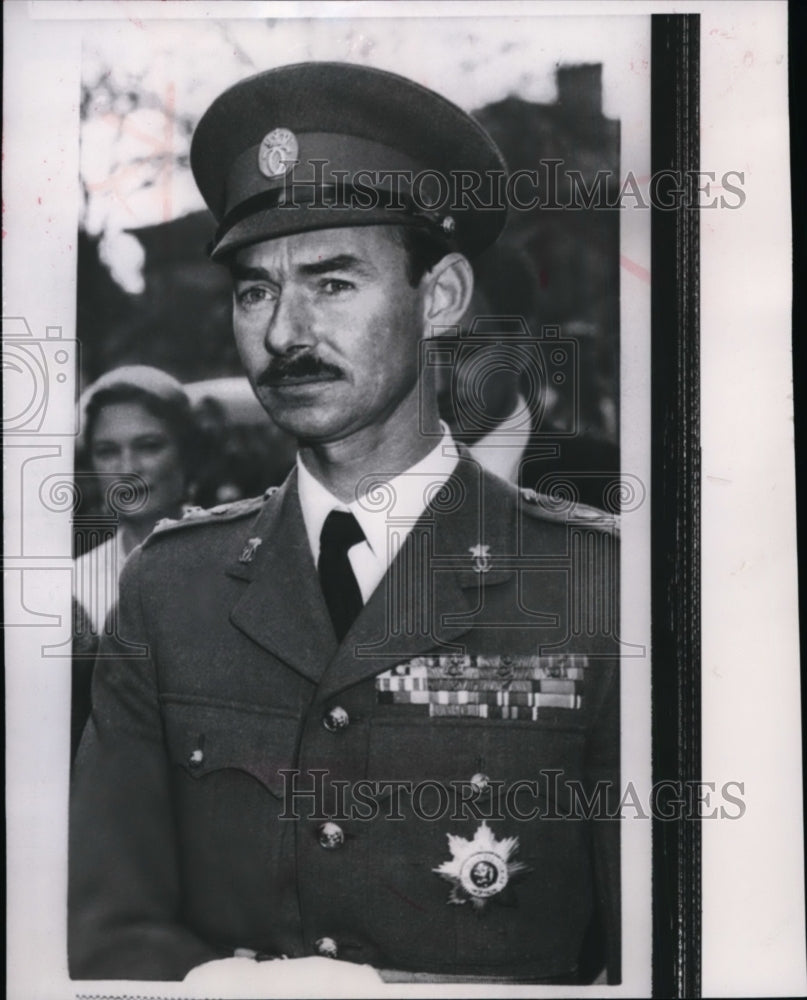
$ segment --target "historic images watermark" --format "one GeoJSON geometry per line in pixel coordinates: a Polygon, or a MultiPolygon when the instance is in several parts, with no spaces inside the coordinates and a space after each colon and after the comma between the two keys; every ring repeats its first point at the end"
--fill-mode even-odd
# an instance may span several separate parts
{"type": "Polygon", "coordinates": [[[332,777],[327,769],[278,769],[282,778],[284,809],[279,819],[327,822],[388,820],[400,822],[410,819],[428,822],[451,820],[539,822],[585,820],[656,819],[664,821],[715,819],[738,820],[746,814],[745,783],[736,779],[722,782],[663,780],[656,783],[643,795],[631,780],[619,787],[604,779],[591,784],[565,776],[561,769],[541,769],[537,777],[507,781],[491,779],[481,773],[468,780],[365,779],[353,782],[332,777]]]}
{"type": "MultiPolygon", "coordinates": [[[[313,158],[281,160],[275,174],[282,182],[272,194],[273,207],[280,209],[327,209],[371,212],[381,207],[389,211],[414,212],[426,215],[467,211],[518,211],[656,209],[664,211],[716,208],[735,210],[742,207],[746,200],[744,171],[662,170],[645,177],[629,171],[623,176],[604,168],[586,176],[580,169],[565,166],[562,159],[540,159],[535,168],[490,171],[421,169],[347,170],[332,166],[328,159],[313,158]]],[[[446,235],[453,233],[453,221],[449,215],[443,224],[446,235]]]]}

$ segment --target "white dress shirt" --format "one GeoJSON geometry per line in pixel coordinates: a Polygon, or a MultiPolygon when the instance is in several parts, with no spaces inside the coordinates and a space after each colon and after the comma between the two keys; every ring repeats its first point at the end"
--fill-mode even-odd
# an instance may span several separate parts
{"type": "Polygon", "coordinates": [[[333,509],[352,512],[362,529],[366,539],[349,549],[348,556],[365,604],[383,578],[405,539],[435,493],[450,477],[458,462],[457,446],[446,426],[440,443],[420,461],[393,479],[385,481],[380,477],[376,484],[368,481],[369,489],[358,499],[348,504],[341,502],[322,485],[306,468],[298,454],[297,460],[299,497],[307,535],[315,566],[318,560],[322,527],[327,516],[333,509]]]}

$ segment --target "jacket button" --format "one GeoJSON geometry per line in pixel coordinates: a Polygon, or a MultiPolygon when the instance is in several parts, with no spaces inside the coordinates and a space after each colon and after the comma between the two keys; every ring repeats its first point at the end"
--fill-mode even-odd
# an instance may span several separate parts
{"type": "Polygon", "coordinates": [[[344,842],[345,836],[343,830],[338,824],[331,822],[327,822],[318,827],[319,843],[322,848],[330,850],[341,847],[344,842]]]}
{"type": "Polygon", "coordinates": [[[349,724],[350,718],[346,710],[340,706],[336,706],[328,711],[323,717],[322,721],[325,728],[332,733],[340,731],[346,728],[349,724]]]}
{"type": "Polygon", "coordinates": [[[486,790],[490,781],[488,775],[481,773],[476,773],[470,778],[470,783],[478,793],[480,793],[486,790]]]}
{"type": "Polygon", "coordinates": [[[324,957],[336,959],[338,954],[338,947],[334,939],[330,937],[321,937],[315,943],[315,947],[319,955],[324,957]]]}
{"type": "Polygon", "coordinates": [[[193,750],[189,756],[188,763],[191,768],[198,768],[203,764],[204,758],[204,753],[201,747],[193,750]]]}

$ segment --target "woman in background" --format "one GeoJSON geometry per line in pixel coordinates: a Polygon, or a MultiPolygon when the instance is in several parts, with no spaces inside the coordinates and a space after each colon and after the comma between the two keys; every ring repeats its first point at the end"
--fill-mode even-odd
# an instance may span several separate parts
{"type": "Polygon", "coordinates": [[[79,401],[85,462],[105,497],[106,514],[117,515],[117,528],[98,545],[78,554],[74,565],[74,651],[72,733],[74,753],[89,711],[92,662],[99,638],[117,601],[119,576],[128,553],[145,539],[159,519],[180,517],[189,492],[196,451],[196,427],[190,402],[179,381],[161,370],[145,366],[124,366],[106,373],[87,389],[79,401]]]}

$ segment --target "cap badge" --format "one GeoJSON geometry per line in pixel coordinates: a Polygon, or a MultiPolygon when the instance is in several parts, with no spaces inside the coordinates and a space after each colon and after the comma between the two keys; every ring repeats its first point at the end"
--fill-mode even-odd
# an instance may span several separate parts
{"type": "Polygon", "coordinates": [[[498,840],[484,821],[471,840],[447,833],[452,858],[432,870],[452,885],[448,903],[462,905],[469,901],[475,909],[483,909],[489,898],[499,894],[506,887],[512,876],[527,870],[528,866],[520,862],[510,862],[510,857],[518,848],[518,837],[512,837],[498,840]]]}
{"type": "Polygon", "coordinates": [[[298,140],[292,131],[286,128],[276,128],[267,134],[261,142],[258,153],[258,168],[263,175],[269,178],[282,177],[298,161],[299,147],[298,140]]]}

